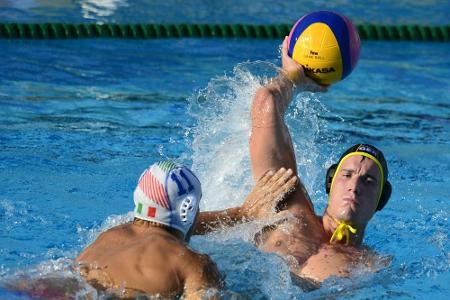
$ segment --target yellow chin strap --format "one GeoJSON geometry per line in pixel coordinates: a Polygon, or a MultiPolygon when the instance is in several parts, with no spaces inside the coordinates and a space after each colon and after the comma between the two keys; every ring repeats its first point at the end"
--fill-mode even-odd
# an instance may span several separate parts
{"type": "Polygon", "coordinates": [[[339,221],[333,218],[335,222],[339,224],[333,234],[330,240],[330,244],[334,241],[340,241],[345,237],[346,240],[345,245],[348,245],[350,240],[350,233],[355,234],[357,233],[357,229],[350,225],[343,222],[339,222],[339,221]]]}

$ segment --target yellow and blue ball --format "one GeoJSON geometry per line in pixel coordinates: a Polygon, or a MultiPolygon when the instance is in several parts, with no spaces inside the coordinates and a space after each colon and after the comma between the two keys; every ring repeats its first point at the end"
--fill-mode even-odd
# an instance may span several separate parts
{"type": "Polygon", "coordinates": [[[306,74],[320,84],[327,85],[340,81],[349,75],[355,67],[358,61],[360,52],[360,39],[357,31],[348,18],[335,12],[327,11],[318,11],[306,15],[299,19],[292,28],[288,40],[288,55],[305,68],[306,74]]]}

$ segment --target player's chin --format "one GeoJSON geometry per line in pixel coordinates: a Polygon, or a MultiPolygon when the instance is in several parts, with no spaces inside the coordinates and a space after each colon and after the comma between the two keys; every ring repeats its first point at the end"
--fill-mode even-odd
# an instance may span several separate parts
{"type": "Polygon", "coordinates": [[[354,220],[356,216],[356,209],[350,205],[347,205],[347,206],[340,207],[342,208],[338,211],[338,217],[340,221],[350,222],[354,220]]]}

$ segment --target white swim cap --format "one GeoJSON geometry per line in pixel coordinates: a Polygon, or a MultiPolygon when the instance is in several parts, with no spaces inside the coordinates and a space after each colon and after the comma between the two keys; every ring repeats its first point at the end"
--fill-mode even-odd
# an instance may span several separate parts
{"type": "Polygon", "coordinates": [[[186,167],[178,165],[170,161],[161,161],[152,165],[141,174],[137,187],[134,192],[134,201],[135,205],[134,214],[135,218],[163,224],[171,228],[176,229],[182,232],[184,237],[192,226],[199,208],[199,203],[202,196],[201,185],[199,181],[192,171],[186,167]]]}

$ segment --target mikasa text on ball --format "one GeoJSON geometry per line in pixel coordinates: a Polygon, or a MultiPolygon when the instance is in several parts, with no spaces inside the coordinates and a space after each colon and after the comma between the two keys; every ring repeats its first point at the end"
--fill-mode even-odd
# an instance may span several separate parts
{"type": "Polygon", "coordinates": [[[306,15],[297,21],[291,30],[288,41],[288,55],[305,68],[306,74],[320,84],[328,85],[340,81],[350,74],[355,67],[358,61],[360,52],[360,39],[357,31],[348,18],[335,12],[327,11],[318,11],[306,15]]]}

